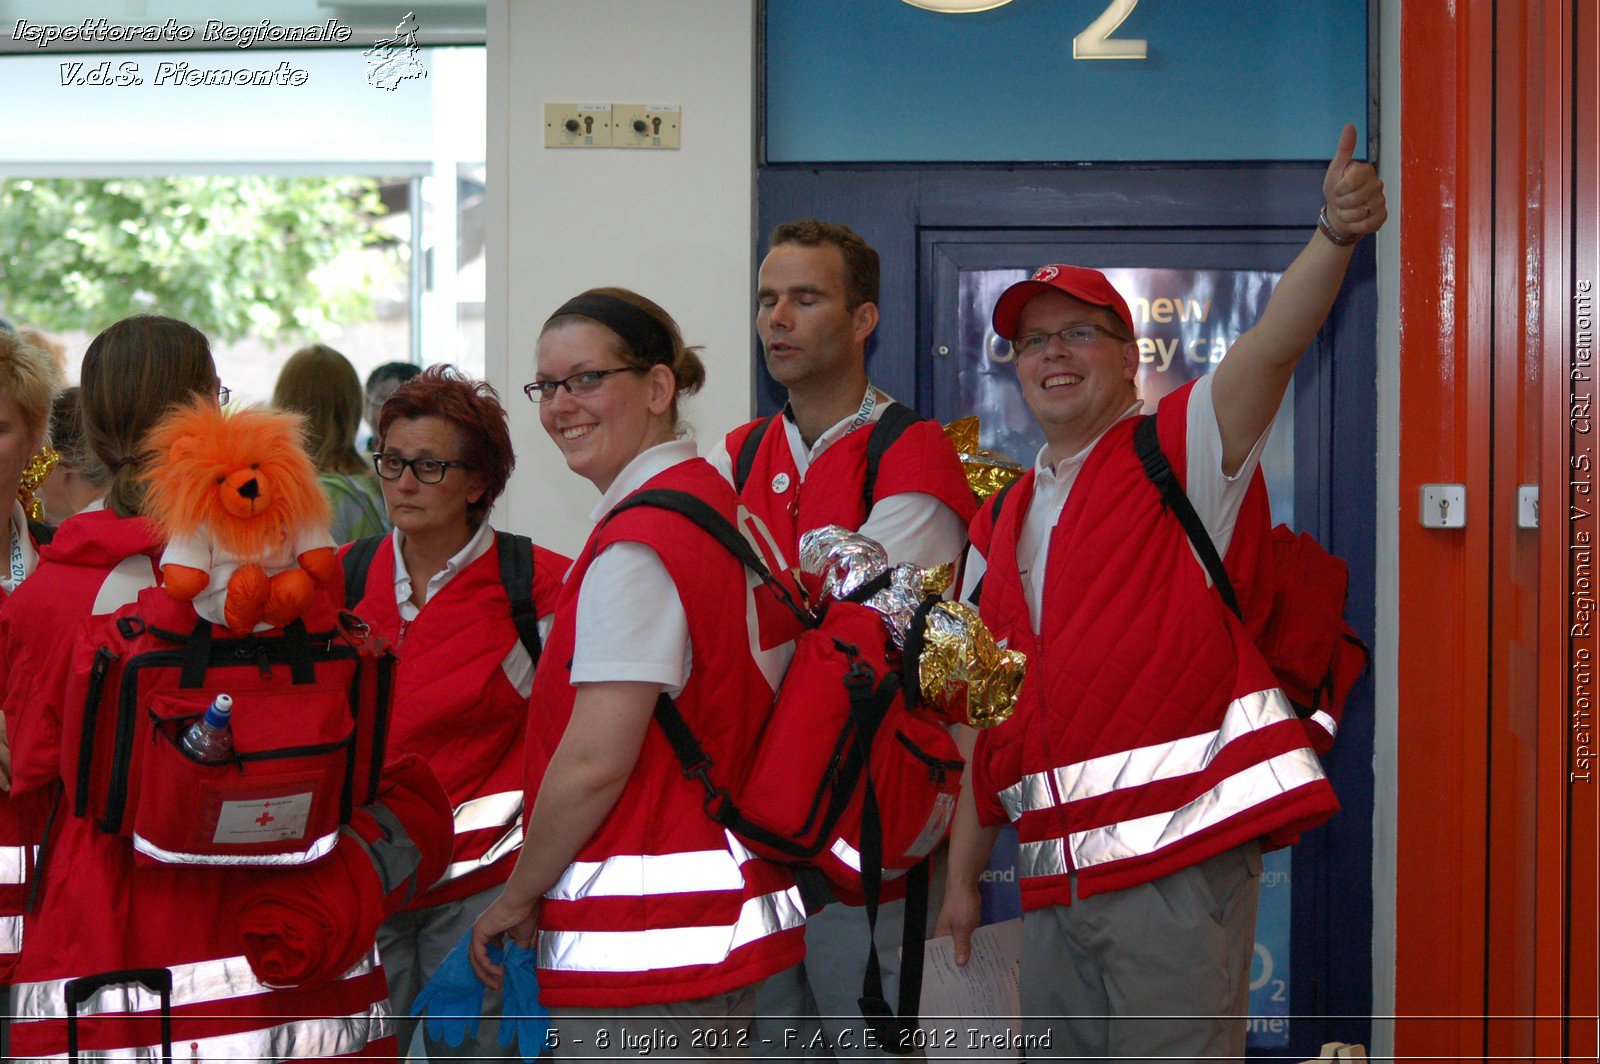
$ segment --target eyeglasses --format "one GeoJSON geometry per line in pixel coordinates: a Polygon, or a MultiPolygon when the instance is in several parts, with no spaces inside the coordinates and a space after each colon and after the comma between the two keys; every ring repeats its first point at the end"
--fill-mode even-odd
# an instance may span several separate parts
{"type": "Polygon", "coordinates": [[[537,381],[525,385],[524,390],[528,398],[537,404],[554,399],[559,389],[564,388],[573,396],[584,396],[596,392],[607,377],[615,374],[629,372],[644,372],[636,367],[626,366],[611,369],[584,371],[559,380],[537,381]]]}
{"type": "Polygon", "coordinates": [[[1014,354],[1021,355],[1043,351],[1052,338],[1059,338],[1065,346],[1077,348],[1090,345],[1102,336],[1124,343],[1129,339],[1100,326],[1086,323],[1053,332],[1032,334],[1016,338],[1011,345],[1014,354]]]}
{"type": "Polygon", "coordinates": [[[448,468],[467,468],[466,463],[454,460],[443,460],[432,458],[407,458],[383,452],[374,452],[373,457],[374,466],[378,475],[386,480],[398,480],[407,468],[411,469],[414,476],[420,483],[431,484],[441,482],[448,468]]]}
{"type": "Polygon", "coordinates": [[[231,395],[230,389],[224,386],[219,386],[217,394],[219,406],[225,406],[229,403],[231,395]]]}

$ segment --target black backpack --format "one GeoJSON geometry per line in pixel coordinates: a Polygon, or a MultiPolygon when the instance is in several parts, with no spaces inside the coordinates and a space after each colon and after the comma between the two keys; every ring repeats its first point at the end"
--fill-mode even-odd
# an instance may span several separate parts
{"type": "MultiPolygon", "coordinates": [[[[875,500],[875,484],[882,457],[904,433],[920,419],[911,408],[897,402],[891,402],[871,428],[866,448],[866,464],[862,498],[865,511],[870,512],[875,500]]],[[[767,431],[784,416],[781,412],[759,422],[744,439],[734,463],[734,490],[742,495],[745,485],[749,478],[760,446],[767,431]]]]}
{"type": "MultiPolygon", "coordinates": [[[[537,611],[530,592],[534,575],[533,543],[528,537],[497,531],[495,535],[501,582],[510,602],[510,615],[520,641],[536,666],[540,658],[541,640],[537,625],[537,611]]],[[[373,535],[353,541],[343,560],[345,579],[345,609],[354,610],[364,596],[370,567],[378,549],[389,537],[385,535],[373,535]]]]}

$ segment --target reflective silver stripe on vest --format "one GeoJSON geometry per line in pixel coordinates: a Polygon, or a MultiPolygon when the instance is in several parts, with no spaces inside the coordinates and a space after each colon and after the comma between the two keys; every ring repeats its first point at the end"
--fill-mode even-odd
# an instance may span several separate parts
{"type": "Polygon", "coordinates": [[[797,887],[746,899],[735,925],[659,928],[634,931],[542,931],[538,937],[538,964],[542,968],[566,971],[633,973],[721,963],[735,950],[769,936],[805,925],[805,910],[797,887]]]}
{"type": "Polygon", "coordinates": [[[1064,846],[1060,838],[1018,844],[1017,873],[1020,878],[1060,875],[1067,873],[1068,869],[1064,856],[1064,846]]]}
{"type": "Polygon", "coordinates": [[[1193,736],[1097,757],[1055,771],[1055,784],[1063,804],[1204,770],[1230,742],[1268,726],[1297,718],[1287,698],[1276,688],[1236,698],[1227,706],[1219,729],[1193,736]]]}
{"type": "MultiPolygon", "coordinates": [[[[173,985],[171,1002],[172,1008],[268,993],[276,989],[257,980],[244,956],[236,957],[171,966],[173,985]]],[[[11,1004],[16,1022],[66,1019],[65,986],[69,979],[13,984],[11,1004]]],[[[159,1011],[161,1003],[160,995],[139,984],[108,985],[78,1007],[78,1016],[159,1011]]],[[[339,982],[367,975],[376,969],[378,961],[375,950],[341,976],[339,982]]]]}
{"type": "Polygon", "coordinates": [[[15,954],[20,953],[23,937],[23,917],[19,915],[0,917],[0,954],[15,954]]]}
{"type": "MultiPolygon", "coordinates": [[[[844,839],[839,837],[830,848],[830,853],[858,874],[861,870],[861,854],[844,839]]],[[[885,881],[889,881],[905,875],[906,870],[898,869],[881,869],[881,878],[885,881]]]]}
{"type": "Polygon", "coordinates": [[[488,867],[519,848],[524,840],[523,827],[519,818],[504,835],[493,844],[484,854],[477,858],[451,863],[435,886],[447,883],[483,868],[488,867]]]}
{"type": "Polygon", "coordinates": [[[1336,736],[1338,724],[1333,717],[1324,711],[1318,710],[1313,713],[1309,719],[1325,730],[1330,737],[1336,736]]]}
{"type": "Polygon", "coordinates": [[[999,792],[997,796],[1009,819],[1014,822],[1024,813],[1048,808],[1054,804],[1051,798],[1045,773],[1034,773],[1026,776],[1019,782],[999,792]]]}
{"type": "MultiPolygon", "coordinates": [[[[1256,730],[1287,720],[1298,719],[1283,692],[1275,688],[1237,698],[1226,707],[1220,728],[1200,734],[1097,757],[1052,770],[1053,781],[1063,804],[1204,770],[1229,743],[1256,730]]],[[[1013,821],[1025,813],[1047,809],[1054,805],[1045,773],[1034,773],[999,793],[998,798],[1013,821]]]]}
{"type": "MultiPolygon", "coordinates": [[[[236,1061],[272,1061],[303,1058],[330,1058],[358,1052],[373,1042],[396,1033],[389,1004],[384,998],[362,1012],[346,1016],[297,1020],[261,1030],[180,1041],[173,1045],[173,1060],[236,1061]]],[[[163,1059],[161,1045],[102,1050],[80,1050],[76,1059],[81,1061],[134,1062],[138,1064],[159,1064],[163,1059]]],[[[10,1058],[17,1061],[59,1061],[67,1059],[66,1053],[42,1057],[10,1058]]]]}
{"type": "Polygon", "coordinates": [[[745,885],[741,865],[753,856],[728,834],[729,848],[659,855],[617,855],[599,862],[573,862],[544,897],[554,900],[571,901],[592,897],[635,897],[716,891],[741,891],[745,885]]]}
{"type": "Polygon", "coordinates": [[[165,850],[136,833],[132,837],[133,848],[138,852],[166,864],[226,867],[264,867],[301,866],[315,862],[331,852],[339,839],[336,831],[316,840],[305,850],[293,853],[256,855],[190,854],[165,850]]]}
{"type": "Polygon", "coordinates": [[[36,861],[38,846],[20,846],[0,846],[0,885],[18,885],[27,883],[26,875],[30,850],[33,857],[36,861]]]}
{"type": "Polygon", "coordinates": [[[1073,863],[1080,869],[1115,860],[1146,855],[1180,841],[1284,793],[1325,778],[1315,754],[1306,748],[1281,754],[1237,772],[1175,811],[1140,817],[1073,834],[1070,840],[1073,863]]]}
{"type": "Polygon", "coordinates": [[[523,807],[524,793],[520,790],[490,794],[464,802],[453,811],[453,830],[456,835],[478,830],[506,825],[519,818],[523,807]]]}

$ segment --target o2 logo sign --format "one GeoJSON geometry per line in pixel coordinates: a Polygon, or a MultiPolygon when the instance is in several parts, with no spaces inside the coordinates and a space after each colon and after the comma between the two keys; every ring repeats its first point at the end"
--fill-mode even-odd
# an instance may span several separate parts
{"type": "MultiPolygon", "coordinates": [[[[1139,0],[1112,0],[1097,18],[1073,39],[1073,55],[1075,59],[1147,59],[1147,41],[1142,39],[1113,39],[1112,34],[1136,7],[1139,0]]],[[[975,13],[1005,6],[1012,0],[903,0],[908,4],[930,11],[952,14],[975,13]]]]}

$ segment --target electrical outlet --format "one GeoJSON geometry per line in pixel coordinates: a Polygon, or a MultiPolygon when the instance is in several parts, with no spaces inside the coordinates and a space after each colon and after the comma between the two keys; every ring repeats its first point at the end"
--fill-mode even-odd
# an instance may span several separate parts
{"type": "Polygon", "coordinates": [[[674,105],[616,104],[611,106],[614,122],[613,147],[678,149],[680,144],[681,107],[674,105]]]}
{"type": "Polygon", "coordinates": [[[612,105],[595,103],[546,103],[545,108],[545,146],[554,148],[569,147],[610,147],[612,143],[612,105]]]}

